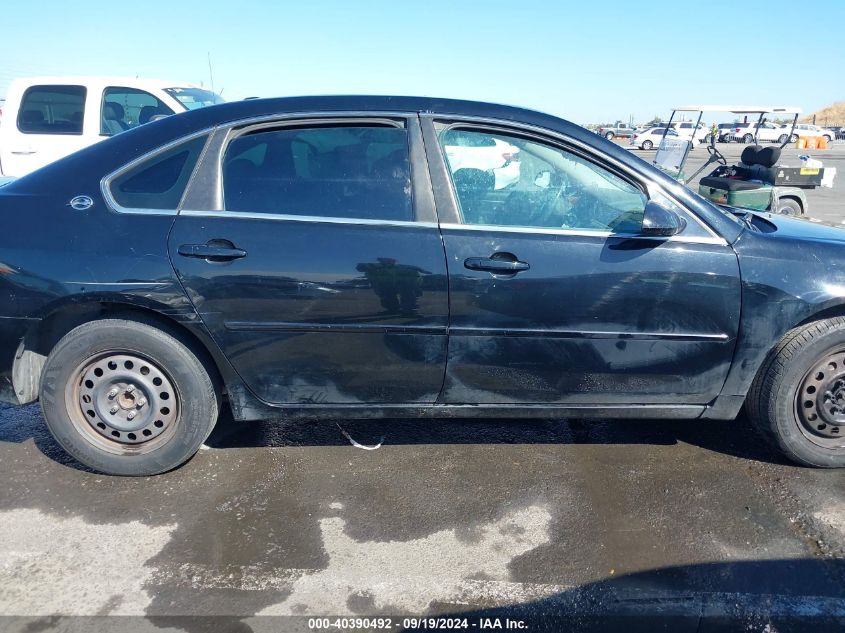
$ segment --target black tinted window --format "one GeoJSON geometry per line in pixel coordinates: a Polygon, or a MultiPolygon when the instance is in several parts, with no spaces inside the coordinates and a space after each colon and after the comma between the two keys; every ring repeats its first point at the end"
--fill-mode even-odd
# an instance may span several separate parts
{"type": "Polygon", "coordinates": [[[176,210],[188,181],[206,141],[207,136],[201,136],[176,146],[141,163],[112,181],[110,188],[113,197],[120,206],[126,208],[176,210]]]}
{"type": "Polygon", "coordinates": [[[236,138],[227,148],[224,160],[223,184],[226,210],[234,211],[365,219],[412,220],[410,169],[406,130],[394,127],[344,127],[288,128],[257,132],[236,138]]]}
{"type": "Polygon", "coordinates": [[[82,134],[86,91],[85,87],[81,86],[69,85],[65,86],[33,86],[26,91],[22,100],[17,122],[19,130],[24,133],[39,134],[82,134]]]}

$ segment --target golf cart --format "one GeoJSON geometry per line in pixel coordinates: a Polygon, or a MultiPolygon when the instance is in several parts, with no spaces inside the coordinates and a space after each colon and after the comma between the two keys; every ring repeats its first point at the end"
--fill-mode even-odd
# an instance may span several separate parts
{"type": "Polygon", "coordinates": [[[753,142],[744,148],[739,164],[729,165],[716,146],[716,140],[711,134],[707,148],[710,158],[688,178],[683,171],[692,141],[668,137],[664,134],[653,163],[683,183],[690,183],[702,172],[715,163],[718,167],[699,181],[698,193],[717,204],[799,216],[806,213],[808,205],[804,190],[820,186],[825,170],[819,167],[789,167],[778,165],[782,150],[792,138],[801,109],[796,107],[680,106],[674,109],[669,122],[680,112],[697,112],[699,124],[704,112],[757,116],[753,142]],[[782,135],[783,141],[763,147],[758,144],[758,131],[771,114],[792,114],[792,125],[789,134],[782,135]]]}

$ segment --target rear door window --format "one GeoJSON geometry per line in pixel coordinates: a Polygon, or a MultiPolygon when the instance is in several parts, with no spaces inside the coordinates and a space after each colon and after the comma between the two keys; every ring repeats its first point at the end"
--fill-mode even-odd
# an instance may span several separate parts
{"type": "Polygon", "coordinates": [[[121,207],[128,209],[176,210],[180,202],[188,182],[207,139],[206,134],[179,144],[147,159],[115,177],[109,182],[109,190],[115,202],[121,207]]]}
{"type": "Polygon", "coordinates": [[[300,128],[262,129],[236,137],[228,146],[224,156],[223,179],[225,210],[230,211],[335,218],[351,218],[373,220],[410,221],[413,217],[408,139],[406,129],[389,125],[357,124],[300,128]]]}
{"type": "Polygon", "coordinates": [[[23,134],[82,135],[86,93],[86,87],[77,85],[42,85],[28,88],[22,99],[17,122],[18,128],[23,134]]]}

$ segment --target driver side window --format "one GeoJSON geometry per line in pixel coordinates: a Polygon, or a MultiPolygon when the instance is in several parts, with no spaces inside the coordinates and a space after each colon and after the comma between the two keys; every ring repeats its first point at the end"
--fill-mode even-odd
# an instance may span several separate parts
{"type": "Polygon", "coordinates": [[[440,140],[447,162],[464,224],[567,229],[619,233],[635,233],[640,230],[647,197],[640,189],[609,171],[575,154],[553,146],[513,136],[483,131],[450,128],[441,133],[440,140]]]}

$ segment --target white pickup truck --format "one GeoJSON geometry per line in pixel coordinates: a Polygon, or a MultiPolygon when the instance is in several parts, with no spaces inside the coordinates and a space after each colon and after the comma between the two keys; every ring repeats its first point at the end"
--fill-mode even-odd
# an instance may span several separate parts
{"type": "Polygon", "coordinates": [[[158,117],[223,102],[220,96],[208,90],[183,82],[117,77],[62,77],[23,78],[12,81],[3,106],[0,122],[0,177],[20,177],[51,162],[120,132],[148,122],[158,117]]]}

